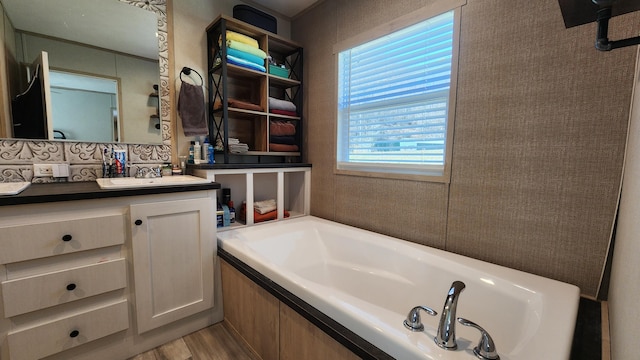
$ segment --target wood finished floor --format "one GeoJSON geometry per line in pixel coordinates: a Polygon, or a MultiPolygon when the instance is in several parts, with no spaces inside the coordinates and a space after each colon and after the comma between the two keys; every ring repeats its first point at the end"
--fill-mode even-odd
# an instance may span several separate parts
{"type": "Polygon", "coordinates": [[[131,358],[128,360],[259,360],[248,349],[229,333],[222,323],[218,323],[193,333],[131,358]]]}

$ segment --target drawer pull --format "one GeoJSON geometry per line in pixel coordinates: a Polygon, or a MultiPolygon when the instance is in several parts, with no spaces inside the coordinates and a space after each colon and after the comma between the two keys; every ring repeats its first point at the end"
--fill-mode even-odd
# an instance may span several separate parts
{"type": "Polygon", "coordinates": [[[138,219],[134,221],[135,225],[139,225],[138,226],[142,224],[142,220],[138,219]]]}
{"type": "Polygon", "coordinates": [[[74,330],[70,332],[69,336],[72,338],[74,338],[78,336],[79,335],[79,331],[78,330],[74,330]]]}
{"type": "Polygon", "coordinates": [[[68,291],[72,291],[76,289],[76,285],[75,283],[71,283],[67,285],[66,288],[68,291]]]}
{"type": "Polygon", "coordinates": [[[62,239],[63,241],[67,242],[72,240],[72,235],[68,234],[67,234],[63,236],[62,239]]]}

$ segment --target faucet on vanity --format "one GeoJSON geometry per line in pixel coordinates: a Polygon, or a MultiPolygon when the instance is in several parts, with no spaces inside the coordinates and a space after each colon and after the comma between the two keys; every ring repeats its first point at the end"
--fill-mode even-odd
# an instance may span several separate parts
{"type": "Polygon", "coordinates": [[[448,292],[441,315],[437,331],[434,340],[438,346],[447,350],[453,350],[457,349],[457,346],[455,334],[456,316],[457,304],[460,293],[465,289],[465,284],[460,281],[454,281],[451,286],[448,292]]]}
{"type": "Polygon", "coordinates": [[[160,166],[156,167],[158,168],[139,168],[136,172],[135,177],[138,178],[157,178],[162,177],[162,171],[160,166]]]}

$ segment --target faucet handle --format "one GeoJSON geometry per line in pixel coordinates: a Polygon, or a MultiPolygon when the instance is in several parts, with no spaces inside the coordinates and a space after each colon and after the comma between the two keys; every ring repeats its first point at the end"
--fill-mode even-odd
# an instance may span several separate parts
{"type": "Polygon", "coordinates": [[[432,316],[436,316],[437,312],[430,308],[426,306],[417,306],[412,308],[407,317],[403,322],[405,327],[410,330],[416,332],[425,330],[421,320],[419,310],[424,310],[428,314],[432,316]]]}
{"type": "Polygon", "coordinates": [[[477,346],[473,350],[474,354],[479,358],[485,360],[499,360],[500,358],[496,350],[495,344],[492,338],[487,331],[477,324],[476,323],[461,317],[456,318],[461,325],[469,326],[475,328],[481,332],[481,337],[479,341],[477,346]]]}

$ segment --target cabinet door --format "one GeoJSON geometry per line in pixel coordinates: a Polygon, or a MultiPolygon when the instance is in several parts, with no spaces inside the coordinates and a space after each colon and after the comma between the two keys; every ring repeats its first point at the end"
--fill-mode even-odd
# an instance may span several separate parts
{"type": "Polygon", "coordinates": [[[130,205],[135,295],[138,333],[142,333],[147,331],[213,307],[213,265],[216,248],[216,239],[212,199],[206,198],[130,205]]]}

